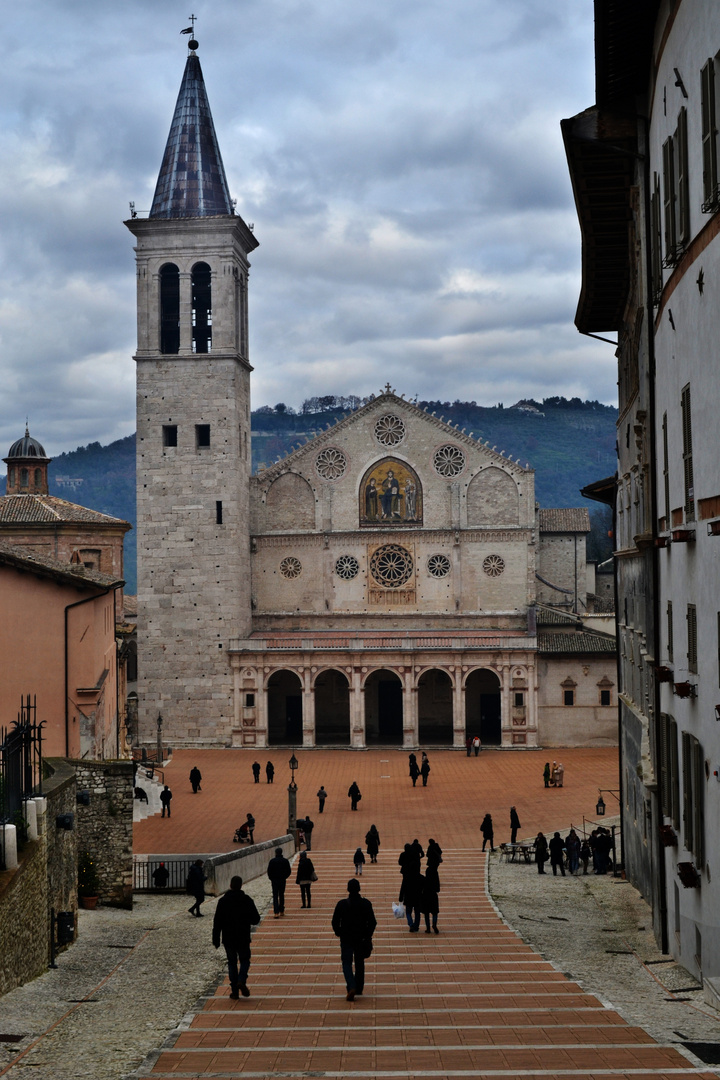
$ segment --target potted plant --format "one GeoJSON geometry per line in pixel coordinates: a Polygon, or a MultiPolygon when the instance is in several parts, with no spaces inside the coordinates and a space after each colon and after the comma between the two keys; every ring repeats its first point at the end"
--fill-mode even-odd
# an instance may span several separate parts
{"type": "Polygon", "coordinates": [[[100,882],[93,856],[88,852],[84,852],[78,859],[78,894],[80,905],[84,908],[93,910],[97,906],[100,887],[100,882]]]}

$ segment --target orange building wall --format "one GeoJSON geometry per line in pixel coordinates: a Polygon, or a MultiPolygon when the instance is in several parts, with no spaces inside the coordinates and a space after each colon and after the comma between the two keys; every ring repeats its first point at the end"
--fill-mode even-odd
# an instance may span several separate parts
{"type": "MultiPolygon", "coordinates": [[[[120,580],[123,576],[124,533],[128,530],[102,529],[91,523],[65,523],[54,525],[47,523],[32,525],[25,523],[12,524],[4,523],[1,534],[3,540],[29,548],[41,554],[46,554],[59,561],[70,564],[74,551],[82,552],[92,550],[100,552],[100,563],[92,568],[120,580]]],[[[122,613],[122,589],[118,596],[118,611],[122,613]]]]}
{"type": "Polygon", "coordinates": [[[17,718],[22,696],[29,694],[37,698],[37,721],[45,721],[43,753],[48,756],[92,757],[115,757],[115,713],[117,697],[113,593],[93,597],[91,592],[0,565],[0,724],[7,726],[17,718]],[[93,598],[68,612],[68,656],[69,718],[67,747],[65,728],[65,607],[88,597],[93,598]],[[77,687],[94,687],[106,666],[108,673],[101,693],[77,695],[77,687]]]}

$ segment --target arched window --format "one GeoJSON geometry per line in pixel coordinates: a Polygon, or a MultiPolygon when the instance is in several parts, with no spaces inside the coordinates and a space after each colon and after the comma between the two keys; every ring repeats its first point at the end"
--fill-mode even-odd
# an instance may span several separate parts
{"type": "Polygon", "coordinates": [[[15,468],[11,467],[9,470],[8,479],[8,487],[15,487],[15,468]]]}
{"type": "Polygon", "coordinates": [[[209,265],[202,262],[194,265],[192,273],[192,351],[196,353],[207,353],[211,351],[212,337],[211,273],[209,265]]]}
{"type": "Polygon", "coordinates": [[[41,487],[42,477],[41,469],[37,468],[34,471],[34,483],[36,487],[41,487]]]}
{"type": "Polygon", "coordinates": [[[180,307],[180,296],[179,273],[178,267],[173,264],[165,264],[160,271],[160,320],[161,352],[165,354],[178,354],[180,345],[180,327],[179,323],[180,307]]]}
{"type": "Polygon", "coordinates": [[[28,487],[29,483],[29,472],[27,468],[23,467],[20,471],[20,487],[28,487]]]}

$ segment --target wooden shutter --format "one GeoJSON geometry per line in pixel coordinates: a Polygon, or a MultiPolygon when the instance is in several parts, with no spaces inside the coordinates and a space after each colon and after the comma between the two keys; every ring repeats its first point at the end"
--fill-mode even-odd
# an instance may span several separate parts
{"type": "Polygon", "coordinates": [[[683,107],[680,111],[678,117],[678,123],[675,135],[675,155],[677,210],[677,231],[676,240],[678,245],[684,249],[690,238],[690,217],[688,167],[687,114],[687,110],[683,107]]]}
{"type": "Polygon", "coordinates": [[[668,728],[668,761],[670,780],[670,789],[671,803],[670,807],[673,824],[677,830],[680,826],[679,778],[677,723],[669,717],[668,728]]]}
{"type": "Polygon", "coordinates": [[[688,667],[689,672],[693,673],[697,673],[698,669],[697,656],[697,614],[695,605],[687,605],[687,637],[688,647],[687,651],[688,667]]]}
{"type": "Polygon", "coordinates": [[[665,261],[667,265],[672,265],[675,260],[677,238],[676,237],[676,207],[674,149],[672,136],[663,145],[663,192],[665,243],[665,261]]]}
{"type": "Polygon", "coordinates": [[[653,298],[659,301],[662,288],[662,246],[661,223],[660,180],[658,174],[654,172],[653,187],[651,198],[651,262],[652,290],[653,298]]]}
{"type": "Polygon", "coordinates": [[[659,756],[660,768],[661,811],[664,816],[670,816],[671,808],[670,763],[669,728],[669,718],[667,714],[661,713],[659,730],[660,738],[659,756]]]}
{"type": "Polygon", "coordinates": [[[701,94],[703,170],[703,182],[704,210],[713,209],[712,205],[704,205],[713,203],[716,197],[717,181],[717,157],[714,59],[710,58],[701,71],[701,94]]]}
{"type": "Polygon", "coordinates": [[[682,731],[682,761],[683,783],[683,823],[685,848],[692,852],[694,848],[693,826],[694,822],[692,792],[693,770],[693,760],[691,740],[689,733],[682,731]]]}
{"type": "Polygon", "coordinates": [[[704,865],[705,841],[704,832],[704,796],[705,782],[704,753],[702,745],[694,737],[692,741],[693,763],[693,817],[694,853],[696,863],[701,869],[704,865]]]}
{"type": "Polygon", "coordinates": [[[681,395],[683,454],[685,501],[684,505],[686,518],[691,521],[695,519],[694,481],[692,451],[692,428],[690,384],[683,388],[681,395]]]}
{"type": "Polygon", "coordinates": [[[673,618],[673,608],[672,601],[668,601],[667,606],[667,660],[672,663],[674,658],[673,618]]]}

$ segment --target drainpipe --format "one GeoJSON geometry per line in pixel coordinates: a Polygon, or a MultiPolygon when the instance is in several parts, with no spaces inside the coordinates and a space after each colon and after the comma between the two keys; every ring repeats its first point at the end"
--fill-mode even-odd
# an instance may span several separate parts
{"type": "Polygon", "coordinates": [[[65,757],[69,757],[69,661],[68,638],[68,612],[72,609],[90,602],[101,596],[105,596],[118,588],[120,584],[114,584],[105,588],[98,586],[101,591],[74,603],[65,606],[64,613],[64,684],[65,692],[64,696],[65,726],[65,757]]]}

